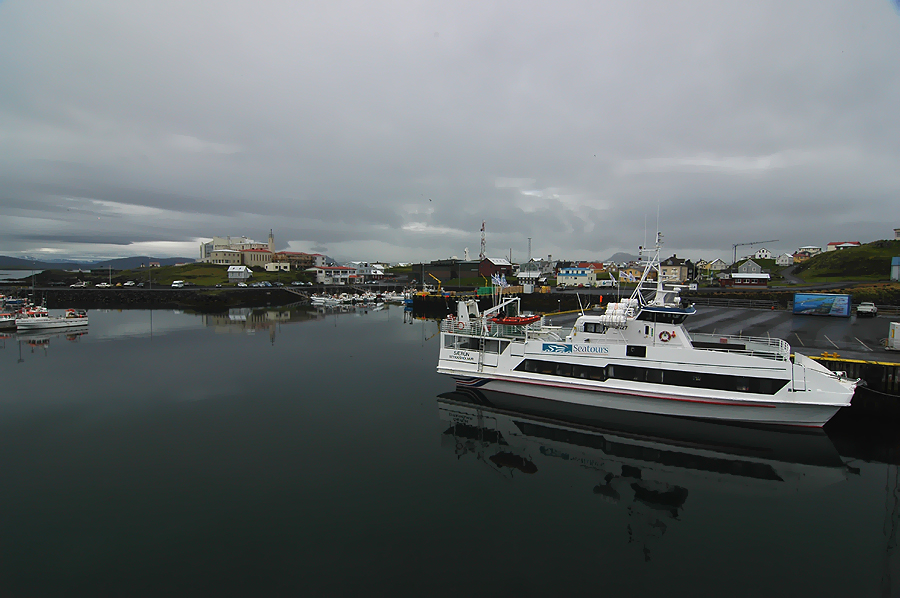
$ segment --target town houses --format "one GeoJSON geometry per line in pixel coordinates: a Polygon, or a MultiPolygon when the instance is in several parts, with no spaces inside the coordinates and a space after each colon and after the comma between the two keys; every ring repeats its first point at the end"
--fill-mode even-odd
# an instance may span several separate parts
{"type": "MultiPolygon", "coordinates": [[[[551,254],[544,258],[531,258],[521,264],[513,262],[511,251],[509,258],[488,256],[470,260],[466,248],[466,259],[446,258],[427,262],[395,264],[406,272],[405,279],[414,286],[440,286],[450,281],[465,281],[487,285],[496,280],[509,280],[521,285],[537,288],[555,284],[564,287],[597,287],[636,282],[644,272],[639,259],[616,261],[554,259],[551,254]]],[[[245,236],[217,236],[200,244],[200,262],[228,266],[230,279],[245,280],[255,271],[282,272],[305,272],[318,283],[348,285],[380,281],[391,275],[388,264],[361,260],[336,263],[323,254],[276,250],[274,230],[269,230],[267,242],[257,242],[245,236]]],[[[791,252],[777,252],[768,247],[758,247],[751,254],[738,258],[731,264],[720,258],[694,260],[673,254],[661,261],[659,274],[665,283],[678,285],[709,284],[739,288],[763,288],[769,285],[774,274],[793,265],[800,264],[820,254],[860,247],[861,241],[830,241],[825,246],[804,245],[791,252]]],[[[893,229],[894,235],[900,235],[900,229],[893,229]]]]}

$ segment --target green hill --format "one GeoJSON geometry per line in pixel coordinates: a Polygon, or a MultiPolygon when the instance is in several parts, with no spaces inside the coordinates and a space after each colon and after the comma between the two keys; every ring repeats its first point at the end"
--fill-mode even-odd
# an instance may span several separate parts
{"type": "Polygon", "coordinates": [[[794,273],[807,282],[889,280],[891,257],[900,256],[900,240],[880,240],[853,248],[821,253],[796,267],[794,273]]]}

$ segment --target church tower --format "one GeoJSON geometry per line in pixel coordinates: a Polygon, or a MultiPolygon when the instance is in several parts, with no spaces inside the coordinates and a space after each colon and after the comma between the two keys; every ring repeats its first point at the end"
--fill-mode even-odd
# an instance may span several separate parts
{"type": "Polygon", "coordinates": [[[270,233],[268,239],[268,247],[269,251],[273,253],[275,252],[275,248],[273,231],[274,230],[270,229],[270,233]]]}

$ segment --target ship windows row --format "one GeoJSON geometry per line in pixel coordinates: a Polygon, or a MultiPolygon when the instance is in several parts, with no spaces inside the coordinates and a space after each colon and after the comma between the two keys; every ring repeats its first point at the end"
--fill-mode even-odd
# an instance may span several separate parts
{"type": "Polygon", "coordinates": [[[602,367],[571,364],[531,359],[525,359],[514,369],[524,372],[597,381],[605,381],[609,379],[615,379],[677,386],[703,388],[716,390],[774,395],[783,387],[788,380],[781,380],[721,374],[691,372],[610,364],[602,367]]]}
{"type": "Polygon", "coordinates": [[[444,335],[444,348],[451,349],[481,351],[483,347],[484,352],[498,354],[503,353],[509,345],[510,341],[506,340],[493,339],[460,335],[444,335]]]}

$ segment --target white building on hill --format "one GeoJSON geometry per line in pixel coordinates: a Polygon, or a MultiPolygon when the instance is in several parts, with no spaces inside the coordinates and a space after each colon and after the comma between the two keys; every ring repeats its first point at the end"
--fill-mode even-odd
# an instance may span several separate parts
{"type": "Polygon", "coordinates": [[[777,266],[788,266],[792,265],[794,260],[792,255],[787,253],[783,253],[776,258],[775,262],[777,266]]]}
{"type": "Polygon", "coordinates": [[[270,230],[269,238],[267,243],[260,243],[244,237],[233,237],[229,236],[223,237],[214,237],[211,241],[200,244],[200,262],[210,263],[213,258],[213,252],[224,250],[230,250],[239,252],[249,250],[267,250],[274,253],[274,238],[273,231],[270,230]]]}

